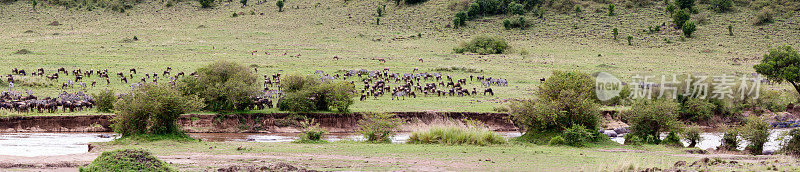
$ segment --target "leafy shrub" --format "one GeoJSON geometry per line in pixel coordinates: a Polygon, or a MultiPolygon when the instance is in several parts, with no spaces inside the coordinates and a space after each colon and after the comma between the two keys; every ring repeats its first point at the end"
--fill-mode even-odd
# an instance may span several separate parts
{"type": "Polygon", "coordinates": [[[729,36],[733,36],[734,35],[733,32],[733,27],[734,26],[730,25],[726,28],[728,28],[729,36]]]}
{"type": "Polygon", "coordinates": [[[117,171],[140,171],[167,172],[177,171],[169,167],[169,165],[160,160],[149,152],[139,149],[126,149],[122,150],[117,150],[104,152],[99,156],[90,164],[84,167],[79,168],[79,172],[94,172],[117,171]]]}
{"type": "Polygon", "coordinates": [[[689,99],[682,105],[681,112],[681,119],[687,119],[693,121],[703,121],[709,119],[713,114],[716,107],[715,105],[709,102],[704,99],[689,99]]]}
{"type": "Polygon", "coordinates": [[[720,150],[737,151],[737,150],[739,146],[739,132],[736,128],[730,127],[725,127],[723,135],[721,142],[721,145],[717,148],[720,150]]]}
{"type": "Polygon", "coordinates": [[[666,9],[669,14],[674,14],[675,10],[675,5],[671,3],[669,3],[668,5],[667,3],[666,9]]]}
{"type": "Polygon", "coordinates": [[[572,72],[554,71],[550,77],[542,84],[538,88],[535,94],[537,98],[533,101],[521,101],[510,106],[511,115],[515,122],[527,131],[525,134],[547,133],[551,132],[556,133],[561,133],[564,129],[573,127],[573,125],[580,125],[585,127],[590,130],[594,130],[598,128],[600,122],[599,111],[599,104],[596,103],[594,88],[595,81],[589,74],[578,72],[572,72]]]}
{"type": "Polygon", "coordinates": [[[762,9],[757,13],[754,24],[757,25],[763,25],[771,23],[774,21],[773,17],[773,13],[771,9],[765,8],[763,9],[762,9]]]}
{"type": "Polygon", "coordinates": [[[515,20],[504,19],[506,20],[503,21],[504,28],[508,30],[511,29],[515,28],[526,29],[529,25],[525,19],[525,18],[521,16],[515,20]]]}
{"type": "Polygon", "coordinates": [[[521,4],[513,2],[512,1],[509,5],[508,3],[508,9],[509,13],[517,15],[523,15],[525,12],[524,6],[521,4]]]}
{"type": "Polygon", "coordinates": [[[695,0],[675,0],[675,2],[681,10],[682,9],[692,9],[690,8],[694,7],[695,0]]]}
{"type": "Polygon", "coordinates": [[[286,93],[285,95],[278,100],[277,104],[277,108],[282,111],[301,112],[310,112],[316,109],[316,105],[312,98],[313,98],[313,91],[309,90],[299,91],[286,93]]]}
{"type": "Polygon", "coordinates": [[[749,142],[749,143],[745,149],[754,155],[760,155],[763,150],[764,144],[769,141],[769,137],[771,126],[771,124],[764,120],[758,117],[748,117],[744,125],[739,131],[741,131],[741,135],[743,139],[749,142]]]}
{"type": "Polygon", "coordinates": [[[699,127],[700,126],[691,126],[685,129],[687,130],[684,133],[684,137],[687,141],[689,143],[688,147],[696,147],[697,143],[703,138],[700,135],[702,131],[699,127]]]}
{"type": "Polygon", "coordinates": [[[556,136],[552,137],[548,143],[548,145],[564,145],[566,144],[566,140],[561,136],[556,136]]]}
{"type": "Polygon", "coordinates": [[[301,134],[299,135],[299,139],[295,142],[302,143],[313,143],[326,142],[323,140],[324,134],[328,133],[326,131],[320,127],[319,123],[312,119],[304,121],[300,121],[300,125],[303,130],[301,134]]]}
{"type": "Polygon", "coordinates": [[[198,0],[198,1],[201,5],[202,8],[209,8],[213,6],[214,0],[198,0]]]}
{"type": "Polygon", "coordinates": [[[462,11],[456,13],[456,17],[453,20],[454,29],[455,28],[457,28],[465,26],[467,20],[468,20],[466,12],[462,11]]]}
{"type": "Polygon", "coordinates": [[[459,145],[476,145],[485,146],[489,145],[502,144],[506,142],[504,138],[498,134],[487,129],[488,128],[471,127],[467,128],[459,127],[454,127],[434,127],[426,130],[414,131],[409,138],[408,143],[423,144],[436,144],[459,145]]]}
{"type": "Polygon", "coordinates": [[[184,94],[191,95],[196,95],[204,99],[207,106],[203,109],[219,112],[235,110],[245,110],[249,105],[253,103],[251,98],[257,95],[259,89],[257,85],[258,77],[246,66],[240,63],[224,61],[218,61],[202,67],[196,70],[197,77],[184,77],[181,81],[179,85],[184,94]]]}
{"type": "Polygon", "coordinates": [[[470,41],[463,43],[458,47],[454,48],[455,53],[460,53],[469,52],[481,54],[501,54],[505,52],[509,47],[508,43],[503,39],[493,37],[485,36],[477,36],[470,41]]]}
{"type": "MultiPolygon", "coordinates": [[[[795,157],[800,156],[800,129],[793,129],[788,132],[785,133],[785,136],[788,136],[789,140],[784,143],[783,148],[781,148],[781,152],[785,154],[795,156],[795,157]]],[[[786,137],[782,137],[780,138],[784,138],[786,137]]]]}
{"type": "Polygon", "coordinates": [[[693,33],[696,31],[696,25],[694,24],[695,23],[690,21],[685,23],[684,24],[682,27],[683,34],[688,38],[691,38],[693,33]]]}
{"type": "Polygon", "coordinates": [[[624,137],[624,144],[627,145],[641,145],[643,142],[643,140],[638,136],[634,134],[626,134],[624,137]]]}
{"type": "Polygon", "coordinates": [[[633,36],[629,35],[630,36],[627,36],[628,45],[632,45],[633,36]]]}
{"type": "MultiPolygon", "coordinates": [[[[646,138],[649,136],[654,137],[658,139],[659,133],[669,131],[675,128],[679,124],[677,119],[678,111],[680,108],[678,103],[665,99],[661,99],[657,100],[640,100],[634,103],[630,110],[626,112],[630,119],[628,121],[631,126],[630,127],[631,132],[627,135],[635,135],[641,138],[646,138]]],[[[657,144],[658,140],[654,140],[657,144]]]]}
{"type": "Polygon", "coordinates": [[[203,100],[193,95],[184,95],[170,84],[165,83],[163,84],[145,84],[134,89],[128,95],[123,97],[114,104],[115,111],[117,112],[113,119],[113,126],[115,133],[120,133],[123,137],[132,136],[148,133],[155,134],[160,134],[181,133],[176,124],[177,118],[184,113],[196,111],[203,107],[203,100]]]}
{"type": "Polygon", "coordinates": [[[565,129],[564,130],[562,136],[566,142],[567,145],[574,146],[582,146],[586,143],[594,141],[593,140],[592,135],[589,130],[587,130],[585,126],[579,125],[572,125],[572,127],[565,129]]]}
{"type": "Polygon", "coordinates": [[[425,2],[428,0],[404,0],[405,4],[416,4],[425,2]]]}
{"type": "Polygon", "coordinates": [[[712,0],[710,1],[710,5],[709,7],[715,11],[720,13],[725,12],[732,10],[733,4],[733,0],[712,0]]]}
{"type": "Polygon", "coordinates": [[[285,0],[278,0],[277,2],[276,0],[276,5],[279,9],[279,13],[280,12],[284,11],[282,10],[285,4],[285,2],[284,2],[285,0]]]}
{"type": "Polygon", "coordinates": [[[691,19],[691,17],[690,13],[686,10],[678,10],[673,16],[673,21],[675,25],[676,28],[681,28],[682,30],[684,23],[691,19]]]}
{"type": "Polygon", "coordinates": [[[356,123],[359,127],[358,131],[363,135],[367,142],[378,143],[387,143],[391,142],[391,138],[394,134],[394,129],[402,124],[402,120],[393,116],[395,114],[385,113],[367,112],[369,113],[364,113],[362,118],[356,123]]]}
{"type": "Polygon", "coordinates": [[[614,9],[615,11],[615,5],[613,4],[609,4],[608,11],[608,16],[614,16],[615,14],[614,9]]]}
{"type": "Polygon", "coordinates": [[[667,136],[662,140],[660,144],[663,145],[678,147],[683,147],[683,145],[678,135],[675,131],[670,131],[667,136]]]}
{"type": "Polygon", "coordinates": [[[617,40],[619,32],[618,33],[618,28],[613,28],[612,30],[612,34],[614,38],[614,40],[617,40]]]}
{"type": "Polygon", "coordinates": [[[98,100],[96,101],[97,109],[100,112],[111,112],[114,108],[114,102],[117,100],[113,90],[109,89],[106,89],[95,95],[93,96],[98,100]]]}

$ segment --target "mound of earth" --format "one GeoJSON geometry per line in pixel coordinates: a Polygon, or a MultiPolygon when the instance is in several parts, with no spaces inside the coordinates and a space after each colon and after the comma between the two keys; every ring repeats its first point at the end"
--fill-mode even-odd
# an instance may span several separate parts
{"type": "Polygon", "coordinates": [[[54,21],[49,24],[47,25],[52,26],[57,26],[61,25],[58,21],[54,21]]]}
{"type": "Polygon", "coordinates": [[[13,54],[28,54],[33,53],[29,50],[25,49],[20,49],[22,50],[19,50],[13,54]]]}
{"type": "Polygon", "coordinates": [[[80,171],[84,172],[101,171],[176,171],[171,168],[165,163],[154,156],[149,152],[138,149],[125,149],[123,150],[119,150],[104,152],[99,156],[90,164],[85,167],[81,167],[80,171]]]}

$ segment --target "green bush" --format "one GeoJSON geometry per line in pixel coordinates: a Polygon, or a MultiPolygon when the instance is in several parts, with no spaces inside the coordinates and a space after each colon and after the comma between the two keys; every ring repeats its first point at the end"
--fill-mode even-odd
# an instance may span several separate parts
{"type": "Polygon", "coordinates": [[[619,32],[618,33],[618,28],[613,28],[612,31],[612,33],[614,40],[617,40],[619,32]]]}
{"type": "Polygon", "coordinates": [[[711,0],[710,5],[709,7],[715,11],[721,13],[726,12],[732,10],[733,6],[733,0],[711,0]]]}
{"type": "Polygon", "coordinates": [[[279,9],[279,13],[280,12],[284,11],[282,10],[285,4],[285,0],[278,0],[277,2],[276,0],[276,5],[279,9]]]}
{"type": "Polygon", "coordinates": [[[673,21],[675,25],[676,28],[682,29],[684,24],[685,23],[689,20],[691,19],[691,14],[687,11],[689,10],[681,10],[683,9],[676,11],[674,15],[673,16],[673,21]]]}
{"type": "Polygon", "coordinates": [[[693,98],[695,99],[689,99],[684,102],[681,109],[681,119],[685,119],[697,122],[698,121],[704,121],[709,119],[713,116],[716,106],[704,99],[693,98]]]}
{"type": "Polygon", "coordinates": [[[508,10],[510,14],[519,15],[524,15],[525,11],[525,7],[521,4],[513,2],[512,1],[509,5],[508,3],[508,10]]]}
{"type": "Polygon", "coordinates": [[[202,67],[196,70],[197,77],[184,77],[179,84],[179,86],[184,94],[191,95],[196,95],[204,99],[206,106],[204,109],[216,112],[222,112],[236,110],[244,110],[252,104],[252,97],[255,97],[258,93],[259,88],[257,84],[258,78],[248,67],[240,63],[224,61],[218,61],[202,67]]]}
{"type": "Polygon", "coordinates": [[[573,125],[581,125],[592,131],[599,128],[600,119],[599,108],[594,90],[595,83],[594,79],[589,74],[578,72],[572,72],[554,71],[552,75],[542,84],[538,88],[535,94],[537,98],[533,101],[520,101],[509,106],[511,116],[517,124],[526,130],[525,135],[541,133],[562,133],[564,129],[573,127],[573,125]]]}
{"type": "Polygon", "coordinates": [[[699,143],[702,139],[702,137],[700,135],[702,131],[699,127],[700,126],[691,126],[687,128],[686,129],[683,134],[684,134],[684,138],[686,139],[689,144],[688,147],[696,147],[697,143],[699,143]]]}
{"type": "Polygon", "coordinates": [[[649,136],[656,138],[655,143],[658,144],[659,133],[673,130],[680,123],[677,119],[678,112],[680,108],[678,103],[665,99],[659,99],[657,100],[640,100],[634,103],[630,110],[625,112],[629,117],[628,123],[630,124],[630,133],[627,135],[635,135],[641,138],[646,138],[649,136]]]}
{"type": "Polygon", "coordinates": [[[402,124],[402,119],[394,117],[394,114],[384,113],[369,112],[363,114],[362,118],[357,123],[358,127],[358,132],[362,134],[367,142],[376,143],[387,143],[391,142],[391,137],[395,134],[394,130],[400,125],[402,124]]]}
{"type": "Polygon", "coordinates": [[[695,0],[675,0],[675,2],[681,10],[682,9],[692,9],[690,8],[694,7],[695,0]]]}
{"type": "Polygon", "coordinates": [[[214,0],[198,0],[198,1],[201,5],[202,8],[208,8],[213,7],[214,0]]]}
{"type": "Polygon", "coordinates": [[[632,45],[633,36],[629,35],[630,36],[627,36],[628,45],[632,45]]]}
{"type": "Polygon", "coordinates": [[[695,26],[694,22],[688,21],[690,22],[685,22],[682,27],[683,34],[688,38],[691,38],[693,33],[696,31],[696,24],[695,26]]]}
{"type": "Polygon", "coordinates": [[[93,96],[97,99],[96,103],[98,112],[104,112],[109,113],[107,112],[112,112],[114,108],[113,104],[117,101],[116,96],[113,90],[109,89],[106,89],[95,95],[93,96]]]}
{"type": "Polygon", "coordinates": [[[458,145],[474,145],[485,146],[489,145],[502,144],[507,141],[500,135],[485,128],[473,127],[466,128],[460,127],[450,127],[434,127],[426,130],[414,131],[409,138],[408,143],[419,144],[435,144],[458,145]]]}
{"type": "Polygon", "coordinates": [[[79,168],[79,172],[112,172],[135,171],[169,172],[177,171],[171,168],[170,168],[168,164],[160,160],[149,152],[139,149],[126,149],[122,150],[117,150],[104,152],[99,156],[90,164],[84,167],[79,168]]]}
{"type": "Polygon", "coordinates": [[[668,5],[667,3],[666,9],[669,14],[674,14],[675,10],[675,5],[671,3],[669,3],[668,5]]]}
{"type": "Polygon", "coordinates": [[[523,30],[526,29],[529,25],[527,21],[526,21],[524,17],[521,16],[515,20],[504,19],[503,24],[505,29],[510,30],[508,29],[519,28],[523,30]]]}
{"type": "Polygon", "coordinates": [[[774,21],[773,16],[773,11],[767,8],[763,8],[765,9],[761,9],[757,14],[755,20],[754,25],[763,25],[771,23],[774,21]]]}
{"type": "Polygon", "coordinates": [[[565,141],[566,144],[572,146],[582,146],[586,143],[591,142],[594,140],[592,135],[589,130],[587,130],[585,126],[579,125],[572,125],[572,127],[564,129],[562,136],[565,141]]]}
{"type": "Polygon", "coordinates": [[[749,143],[745,149],[754,155],[758,155],[762,154],[763,148],[765,143],[769,141],[770,130],[772,129],[771,124],[765,120],[758,117],[748,117],[745,123],[739,131],[743,139],[749,142],[749,143]]]}
{"type": "Polygon", "coordinates": [[[783,144],[783,149],[782,147],[780,152],[781,152],[788,155],[795,156],[795,157],[800,156],[800,129],[793,129],[783,134],[784,137],[780,137],[780,138],[784,138],[788,137],[790,139],[783,144]]]}
{"type": "Polygon", "coordinates": [[[721,142],[721,144],[718,148],[718,150],[737,151],[738,151],[739,143],[739,132],[736,128],[730,127],[725,127],[723,135],[721,142]]]}
{"type": "Polygon", "coordinates": [[[299,122],[300,126],[303,130],[299,135],[299,139],[294,142],[301,143],[318,143],[325,142],[325,140],[323,140],[324,136],[327,132],[328,131],[326,131],[320,127],[319,123],[312,119],[308,120],[299,122]]]}
{"type": "Polygon", "coordinates": [[[296,92],[305,89],[309,89],[317,85],[319,85],[320,81],[319,81],[313,76],[307,75],[309,76],[304,76],[297,74],[293,74],[291,75],[285,76],[281,79],[280,88],[284,90],[282,91],[289,92],[296,92]]]}
{"type": "Polygon", "coordinates": [[[613,4],[609,4],[608,11],[608,16],[614,16],[615,14],[614,9],[615,11],[615,5],[613,4]]]}
{"type": "Polygon", "coordinates": [[[277,108],[282,111],[301,112],[310,112],[316,110],[316,104],[313,98],[313,91],[309,90],[305,90],[303,91],[299,91],[286,93],[285,95],[278,100],[277,104],[277,108]]]}
{"type": "Polygon", "coordinates": [[[458,11],[460,12],[457,12],[455,17],[453,20],[454,29],[455,28],[459,28],[465,26],[467,19],[468,21],[467,14],[467,13],[463,11],[458,11]]]}
{"type": "Polygon", "coordinates": [[[503,39],[493,37],[485,36],[477,36],[470,41],[462,43],[459,47],[454,48],[454,52],[457,53],[471,52],[485,55],[486,54],[501,54],[505,52],[509,47],[508,43],[503,39]]]}
{"type": "Polygon", "coordinates": [[[566,140],[561,136],[556,136],[552,137],[548,143],[548,145],[564,145],[566,144],[566,140]]]}
{"type": "Polygon", "coordinates": [[[627,145],[641,145],[643,142],[643,140],[638,136],[634,134],[626,134],[624,137],[624,144],[627,145]]]}
{"type": "Polygon", "coordinates": [[[203,107],[203,100],[193,95],[184,95],[170,84],[164,83],[162,84],[145,84],[134,89],[128,95],[123,97],[114,104],[115,110],[117,113],[114,117],[112,126],[115,132],[120,134],[124,137],[139,135],[147,133],[156,134],[168,134],[181,132],[176,125],[177,118],[182,114],[199,110],[203,107]]]}
{"type": "Polygon", "coordinates": [[[428,0],[404,0],[405,4],[416,4],[425,2],[428,0]]]}
{"type": "Polygon", "coordinates": [[[678,147],[683,147],[681,140],[678,135],[675,131],[670,131],[666,137],[662,140],[660,144],[663,145],[678,147]]]}

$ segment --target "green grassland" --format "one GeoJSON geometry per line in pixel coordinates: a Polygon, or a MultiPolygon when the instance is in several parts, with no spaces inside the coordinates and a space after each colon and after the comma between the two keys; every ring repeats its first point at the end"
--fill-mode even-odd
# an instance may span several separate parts
{"type": "MultiPolygon", "coordinates": [[[[618,4],[615,16],[607,16],[604,4],[585,1],[582,15],[548,11],[543,19],[527,16],[534,25],[526,30],[504,30],[501,21],[508,15],[497,15],[467,22],[466,28],[456,29],[448,27],[455,12],[447,7],[452,1],[433,0],[417,5],[396,6],[389,1],[293,0],[288,2],[283,12],[278,12],[272,0],[242,8],[240,3],[221,2],[211,9],[201,9],[196,1],[186,1],[167,8],[162,1],[146,1],[123,13],[100,9],[91,11],[57,6],[40,7],[33,11],[28,2],[15,2],[4,6],[0,11],[0,73],[9,75],[12,68],[21,68],[31,72],[41,67],[53,74],[57,68],[78,69],[110,69],[111,86],[93,76],[85,81],[98,81],[98,87],[88,89],[89,94],[108,87],[123,93],[131,88],[126,84],[122,84],[114,74],[134,67],[141,73],[130,82],[137,82],[143,73],[160,73],[167,67],[173,67],[173,74],[182,71],[189,73],[200,66],[216,60],[236,61],[259,68],[259,74],[292,73],[312,74],[316,70],[334,73],[340,70],[362,69],[377,70],[388,68],[393,72],[410,73],[416,67],[421,72],[431,72],[440,67],[461,67],[483,71],[479,73],[466,73],[462,71],[441,72],[461,79],[473,75],[509,79],[508,87],[493,87],[497,96],[433,97],[408,98],[403,101],[394,101],[388,96],[353,104],[352,111],[458,111],[489,112],[507,100],[530,98],[540,79],[547,77],[552,70],[577,70],[585,72],[605,71],[626,78],[638,74],[749,74],[755,71],[751,68],[770,47],[800,44],[800,18],[793,13],[778,13],[774,24],[759,26],[751,25],[756,11],[738,6],[730,13],[716,13],[705,9],[705,5],[697,5],[701,12],[692,18],[703,16],[706,22],[699,25],[694,38],[680,39],[681,32],[670,27],[671,18],[661,4],[645,7],[626,7],[618,4]],[[513,48],[509,53],[496,55],[453,54],[453,47],[478,35],[490,35],[506,39],[513,48]],[[375,25],[375,8],[387,3],[385,16],[381,18],[381,25],[375,25]],[[659,33],[647,34],[643,30],[664,23],[668,24],[659,33]],[[620,28],[620,40],[612,40],[611,28],[620,28]],[[727,25],[734,25],[734,36],[728,36],[727,25]],[[634,37],[632,47],[623,39],[629,35],[634,37]],[[31,50],[32,54],[14,54],[21,49],[31,50]],[[52,21],[61,22],[61,26],[47,26],[52,21]],[[386,63],[377,62],[376,58],[386,58],[386,63]],[[240,11],[245,15],[231,17],[240,11]],[[135,36],[140,40],[130,41],[135,36]]],[[[59,86],[72,77],[62,75],[58,82],[50,82],[43,78],[16,77],[24,81],[13,89],[20,91],[31,90],[38,95],[54,96],[61,91],[59,86]]],[[[465,88],[481,88],[477,82],[470,82],[465,88]]],[[[76,86],[63,91],[73,92],[81,90],[76,86]]],[[[0,90],[8,90],[7,83],[3,82],[0,90]]],[[[163,76],[160,82],[167,82],[163,76]]]]}

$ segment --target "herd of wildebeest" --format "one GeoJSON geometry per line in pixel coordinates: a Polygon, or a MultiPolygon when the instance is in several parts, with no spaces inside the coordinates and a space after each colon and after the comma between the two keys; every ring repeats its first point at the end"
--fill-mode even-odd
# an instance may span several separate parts
{"type": "MultiPolygon", "coordinates": [[[[32,112],[46,113],[65,112],[74,112],[92,108],[96,102],[95,98],[85,92],[104,80],[106,85],[112,85],[112,79],[134,88],[147,83],[157,83],[161,80],[174,84],[178,79],[185,76],[198,77],[194,72],[187,75],[183,72],[178,72],[173,75],[172,68],[168,67],[163,72],[139,74],[135,68],[113,74],[107,69],[97,70],[93,69],[89,70],[75,69],[70,71],[64,68],[58,68],[49,73],[43,68],[39,68],[30,72],[23,69],[13,68],[4,80],[8,83],[8,90],[0,92],[0,110],[7,110],[25,113],[32,112]],[[31,90],[21,91],[15,91],[14,83],[19,82],[21,77],[42,77],[52,82],[61,82],[58,78],[69,78],[58,85],[61,93],[54,97],[37,97],[31,90]],[[82,91],[69,93],[65,90],[77,87],[82,91]]],[[[360,91],[360,101],[366,101],[370,98],[377,99],[388,94],[392,100],[403,100],[407,97],[415,98],[419,95],[443,97],[448,96],[468,96],[485,95],[494,96],[493,86],[508,86],[507,80],[483,76],[472,76],[458,79],[439,73],[421,73],[416,69],[411,73],[393,73],[387,68],[381,70],[341,70],[335,74],[329,74],[317,69],[313,75],[324,81],[339,80],[347,81],[354,86],[359,82],[363,82],[363,87],[360,91]],[[468,83],[481,83],[476,87],[467,88],[468,83]]],[[[251,98],[252,102],[249,109],[256,110],[274,107],[273,100],[280,99],[283,93],[280,87],[281,79],[281,73],[265,74],[262,93],[251,98]]],[[[116,95],[118,99],[126,95],[122,93],[116,95]]],[[[254,72],[258,73],[258,68],[254,68],[254,72]]]]}

